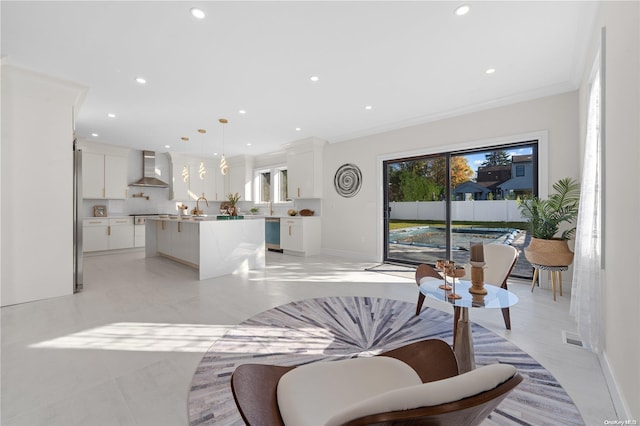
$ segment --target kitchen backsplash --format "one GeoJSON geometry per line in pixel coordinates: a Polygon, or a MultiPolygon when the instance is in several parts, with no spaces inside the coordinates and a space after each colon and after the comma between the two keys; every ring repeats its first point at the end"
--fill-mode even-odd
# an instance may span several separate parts
{"type": "MultiPolygon", "coordinates": [[[[129,198],[125,200],[109,199],[111,200],[93,199],[83,201],[83,211],[84,217],[93,217],[94,206],[103,205],[107,207],[107,215],[112,217],[117,216],[127,216],[133,214],[179,214],[178,206],[181,202],[168,200],[169,188],[150,188],[129,187],[129,198]],[[141,193],[150,198],[133,198],[132,195],[141,193]]],[[[286,216],[289,209],[299,210],[304,209],[312,209],[316,215],[320,215],[321,205],[321,199],[307,199],[303,200],[296,200],[291,204],[273,205],[273,216],[286,216]]],[[[249,210],[254,206],[259,208],[258,215],[269,215],[269,205],[256,205],[252,202],[240,201],[238,204],[241,214],[249,214],[249,210]]],[[[221,201],[209,201],[209,207],[203,201],[198,204],[205,214],[214,215],[219,214],[221,201]]],[[[183,203],[188,206],[187,213],[196,207],[196,201],[183,203]]]]}

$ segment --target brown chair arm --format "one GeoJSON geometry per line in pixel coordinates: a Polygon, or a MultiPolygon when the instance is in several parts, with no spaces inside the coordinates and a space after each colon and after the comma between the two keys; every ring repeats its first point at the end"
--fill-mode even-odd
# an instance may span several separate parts
{"type": "Polygon", "coordinates": [[[255,364],[243,364],[236,368],[231,378],[231,387],[236,404],[245,423],[251,426],[285,426],[278,409],[277,395],[277,386],[280,379],[285,373],[296,367],[289,367],[255,364]]]}
{"type": "Polygon", "coordinates": [[[392,357],[401,360],[413,368],[418,374],[423,383],[445,379],[459,374],[458,365],[454,353],[450,346],[445,341],[437,339],[429,339],[406,345],[378,355],[392,357]]]}
{"type": "Polygon", "coordinates": [[[425,264],[422,264],[417,267],[415,274],[415,281],[419,288],[421,279],[428,276],[440,279],[443,279],[443,276],[430,266],[425,264]]]}
{"type": "Polygon", "coordinates": [[[519,384],[524,378],[517,372],[513,377],[493,389],[471,397],[435,406],[406,410],[382,413],[365,416],[347,422],[342,426],[355,426],[374,425],[378,426],[389,425],[419,425],[442,426],[458,425],[473,426],[481,424],[494,409],[505,399],[509,392],[519,384]]]}

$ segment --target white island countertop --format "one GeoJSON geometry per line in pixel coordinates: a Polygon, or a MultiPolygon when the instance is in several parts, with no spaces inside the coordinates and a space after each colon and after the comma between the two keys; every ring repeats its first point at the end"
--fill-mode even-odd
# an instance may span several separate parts
{"type": "Polygon", "coordinates": [[[215,216],[200,217],[196,218],[172,216],[150,218],[146,224],[146,257],[163,256],[198,269],[200,280],[252,269],[265,269],[265,219],[260,217],[246,217],[242,219],[219,218],[215,216]]]}

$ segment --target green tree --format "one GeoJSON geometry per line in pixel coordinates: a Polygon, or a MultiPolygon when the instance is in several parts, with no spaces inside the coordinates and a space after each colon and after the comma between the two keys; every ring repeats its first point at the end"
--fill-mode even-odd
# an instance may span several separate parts
{"type": "MultiPolygon", "coordinates": [[[[421,160],[409,161],[391,164],[388,170],[389,190],[389,201],[432,201],[439,200],[441,196],[445,194],[446,157],[436,157],[421,160]]],[[[463,182],[469,181],[473,175],[473,171],[469,165],[466,158],[462,156],[454,156],[451,160],[452,185],[455,186],[463,182]]]]}
{"type": "Polygon", "coordinates": [[[489,153],[485,155],[485,161],[480,166],[494,166],[507,165],[511,165],[511,156],[506,151],[502,150],[496,150],[489,153]]]}

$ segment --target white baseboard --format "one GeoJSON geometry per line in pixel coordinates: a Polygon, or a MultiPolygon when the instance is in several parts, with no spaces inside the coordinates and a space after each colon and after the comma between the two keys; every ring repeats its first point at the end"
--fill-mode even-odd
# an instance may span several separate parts
{"type": "Polygon", "coordinates": [[[614,407],[618,420],[623,420],[632,419],[631,412],[623,394],[621,393],[610,364],[605,352],[598,355],[605,379],[607,383],[614,407]]]}

